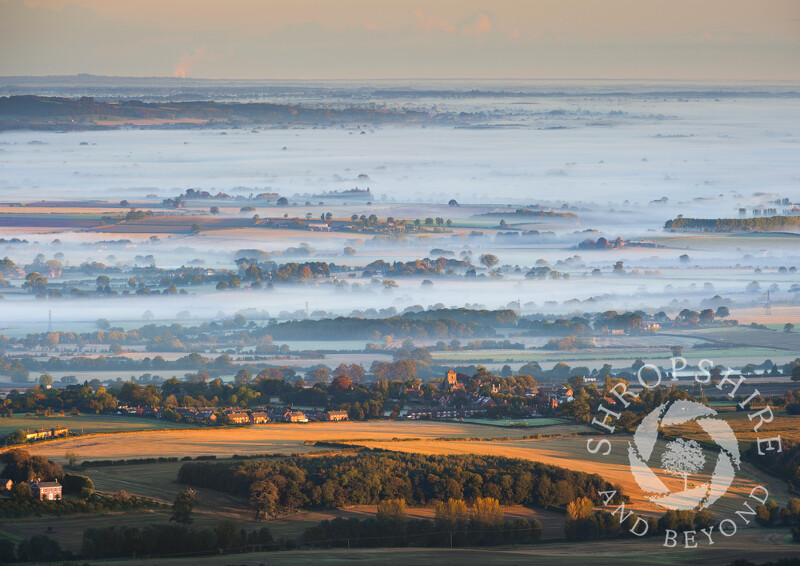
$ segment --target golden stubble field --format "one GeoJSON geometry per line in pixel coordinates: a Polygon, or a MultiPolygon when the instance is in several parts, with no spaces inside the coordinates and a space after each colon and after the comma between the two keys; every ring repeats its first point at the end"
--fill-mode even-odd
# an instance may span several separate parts
{"type": "Polygon", "coordinates": [[[391,442],[395,439],[476,438],[482,439],[502,437],[519,438],[534,434],[546,435],[579,433],[590,430],[586,425],[567,424],[528,428],[509,428],[454,422],[410,422],[382,421],[378,422],[355,422],[257,425],[245,428],[215,428],[185,429],[103,435],[89,435],[27,446],[27,450],[63,463],[65,451],[76,451],[82,460],[199,456],[229,457],[234,455],[303,453],[319,449],[304,443],[316,441],[341,441],[360,444],[366,441],[376,441],[403,446],[409,442],[391,442]]]}

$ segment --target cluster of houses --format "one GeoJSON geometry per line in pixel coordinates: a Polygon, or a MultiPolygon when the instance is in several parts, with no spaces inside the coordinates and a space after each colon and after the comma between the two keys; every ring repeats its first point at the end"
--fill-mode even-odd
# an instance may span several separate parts
{"type": "MultiPolygon", "coordinates": [[[[290,408],[275,409],[271,408],[250,410],[234,409],[228,409],[222,410],[213,408],[178,407],[171,410],[184,419],[207,424],[220,424],[224,423],[241,425],[252,424],[265,424],[270,422],[305,423],[312,421],[343,421],[348,420],[348,411],[303,411],[290,408]]],[[[138,407],[120,406],[117,410],[118,414],[127,414],[133,416],[141,416],[159,418],[163,416],[165,408],[155,407],[138,407]]]]}
{"type": "MultiPolygon", "coordinates": [[[[467,405],[462,402],[457,403],[456,393],[465,390],[464,384],[458,381],[459,375],[450,368],[441,387],[445,394],[439,397],[435,406],[414,408],[407,410],[406,419],[448,419],[467,418],[485,414],[488,409],[498,405],[490,396],[474,394],[468,397],[467,405]]],[[[541,400],[540,405],[554,410],[562,403],[572,401],[574,393],[569,387],[539,387],[535,388],[526,388],[525,393],[526,397],[535,397],[541,400]]],[[[422,396],[422,391],[412,388],[405,392],[413,396],[415,392],[422,396]]],[[[496,394],[500,390],[498,384],[491,384],[491,392],[496,394]]],[[[534,407],[529,416],[534,417],[540,416],[534,407]]]]}
{"type": "Polygon", "coordinates": [[[66,437],[70,433],[66,427],[57,426],[50,428],[44,428],[33,430],[26,430],[25,432],[27,441],[31,441],[49,439],[59,437],[66,437]]]}

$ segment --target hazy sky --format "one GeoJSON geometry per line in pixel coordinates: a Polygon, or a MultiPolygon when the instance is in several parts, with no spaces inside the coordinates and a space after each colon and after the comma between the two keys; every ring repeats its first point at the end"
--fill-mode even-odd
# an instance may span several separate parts
{"type": "Polygon", "coordinates": [[[201,78],[584,78],[800,80],[800,0],[257,0],[0,0],[0,75],[97,74],[125,76],[182,76],[201,78]]]}

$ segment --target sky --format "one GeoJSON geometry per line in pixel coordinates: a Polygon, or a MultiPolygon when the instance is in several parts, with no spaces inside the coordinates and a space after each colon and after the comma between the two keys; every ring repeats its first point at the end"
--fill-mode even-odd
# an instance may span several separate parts
{"type": "Polygon", "coordinates": [[[666,79],[760,81],[800,81],[800,0],[105,0],[103,0],[0,0],[0,75],[67,75],[83,73],[118,76],[168,76],[227,79],[398,79],[410,78],[559,79],[666,79]]]}

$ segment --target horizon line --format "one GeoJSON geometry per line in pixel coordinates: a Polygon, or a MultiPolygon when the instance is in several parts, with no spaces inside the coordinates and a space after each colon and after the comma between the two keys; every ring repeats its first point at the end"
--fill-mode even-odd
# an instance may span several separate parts
{"type": "Polygon", "coordinates": [[[560,81],[569,82],[592,81],[628,82],[632,81],[653,82],[700,82],[713,83],[717,82],[734,83],[793,83],[800,84],[800,78],[794,79],[764,78],[752,79],[730,78],[648,78],[626,77],[622,78],[602,77],[448,77],[368,77],[352,78],[308,77],[302,78],[292,77],[234,78],[191,77],[177,77],[166,75],[108,75],[89,73],[79,73],[75,74],[17,75],[0,75],[0,79],[40,79],[63,78],[139,79],[170,80],[178,82],[189,81],[220,81],[243,82],[266,81],[295,81],[299,82],[320,81],[328,82],[339,81],[348,82],[371,81],[498,81],[502,82],[515,81],[560,81]]]}

